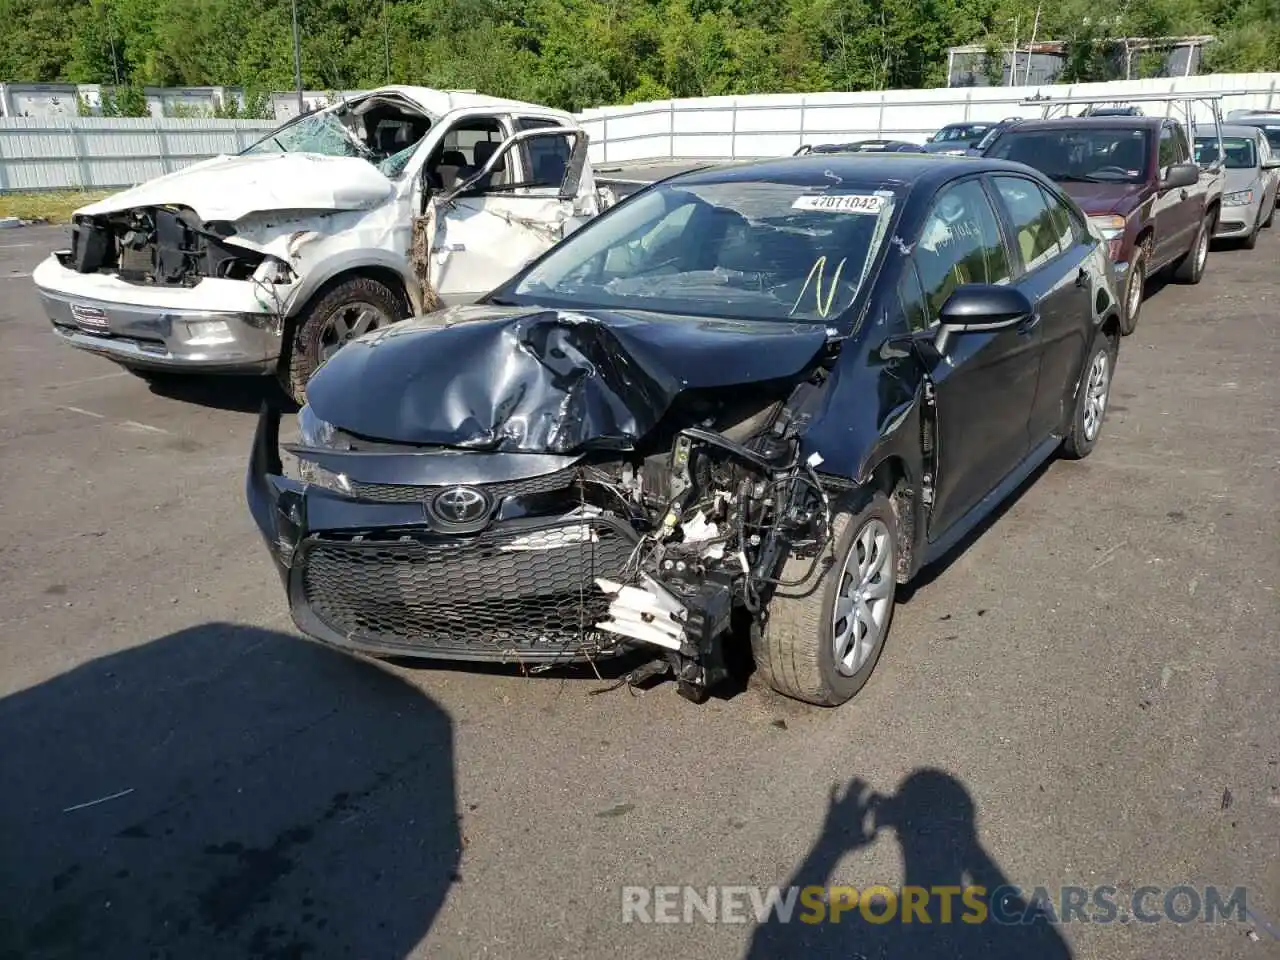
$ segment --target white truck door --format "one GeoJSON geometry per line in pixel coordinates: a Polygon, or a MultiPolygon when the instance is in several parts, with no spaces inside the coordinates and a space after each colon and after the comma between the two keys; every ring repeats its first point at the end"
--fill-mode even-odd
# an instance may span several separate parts
{"type": "Polygon", "coordinates": [[[434,238],[428,253],[428,281],[443,305],[475,302],[600,210],[587,158],[587,134],[570,126],[520,131],[492,149],[486,144],[476,144],[476,170],[452,188],[428,200],[426,235],[434,238]],[[570,145],[568,162],[559,166],[557,183],[539,182],[535,161],[539,155],[550,156],[567,140],[570,145]]]}

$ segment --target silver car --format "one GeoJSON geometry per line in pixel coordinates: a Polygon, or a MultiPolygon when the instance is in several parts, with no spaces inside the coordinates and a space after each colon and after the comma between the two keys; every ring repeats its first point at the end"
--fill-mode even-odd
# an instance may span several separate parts
{"type": "MultiPolygon", "coordinates": [[[[1271,226],[1277,202],[1277,186],[1280,181],[1280,153],[1274,153],[1263,131],[1253,126],[1226,124],[1221,127],[1221,141],[1226,160],[1226,181],[1220,214],[1214,238],[1240,240],[1245,248],[1253,248],[1260,230],[1271,226]]],[[[1203,166],[1217,157],[1217,137],[1197,135],[1195,143],[1196,160],[1203,166]]]]}

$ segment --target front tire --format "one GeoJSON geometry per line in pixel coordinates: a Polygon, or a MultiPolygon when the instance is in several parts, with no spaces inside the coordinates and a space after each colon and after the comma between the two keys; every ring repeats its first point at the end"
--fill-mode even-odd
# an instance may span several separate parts
{"type": "Polygon", "coordinates": [[[1214,215],[1208,214],[1203,219],[1191,248],[1178,264],[1173,273],[1173,279],[1180,284],[1193,285],[1200,283],[1203,277],[1208,255],[1209,245],[1214,229],[1214,215]]]}
{"type": "Polygon", "coordinates": [[[1135,330],[1145,297],[1145,286],[1150,255],[1150,240],[1144,240],[1135,250],[1126,283],[1120,328],[1122,335],[1128,336],[1135,330]]]}
{"type": "MultiPolygon", "coordinates": [[[[815,705],[836,706],[849,700],[865,685],[877,663],[890,629],[895,601],[898,545],[896,516],[887,498],[878,492],[858,512],[839,512],[833,521],[834,563],[819,561],[813,573],[800,586],[779,586],[768,604],[766,622],[752,633],[752,647],[757,669],[775,692],[815,705]]],[[[792,582],[805,574],[813,561],[792,557],[785,564],[780,579],[792,582]]]]}
{"type": "Polygon", "coordinates": [[[1261,216],[1261,210],[1249,235],[1241,240],[1240,245],[1242,249],[1249,250],[1255,249],[1257,244],[1259,233],[1262,227],[1261,216]]]}
{"type": "Polygon", "coordinates": [[[298,404],[304,403],[307,383],[324,362],[352,339],[404,318],[408,311],[401,296],[385,284],[367,277],[355,276],[340,282],[308,304],[295,319],[291,328],[293,332],[287,355],[282,361],[280,370],[282,386],[298,404]]]}
{"type": "Polygon", "coordinates": [[[1118,342],[1114,336],[1099,331],[1085,366],[1077,396],[1073,421],[1063,444],[1063,454],[1070,459],[1083,459],[1091,453],[1102,432],[1118,351],[1118,342]]]}

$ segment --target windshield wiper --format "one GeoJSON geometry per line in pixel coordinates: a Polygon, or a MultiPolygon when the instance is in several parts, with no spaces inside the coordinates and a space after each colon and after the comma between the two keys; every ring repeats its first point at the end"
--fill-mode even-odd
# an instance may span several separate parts
{"type": "Polygon", "coordinates": [[[1109,182],[1108,178],[1098,178],[1090,175],[1080,174],[1052,174],[1050,177],[1056,181],[1065,182],[1087,182],[1094,183],[1109,182]]]}

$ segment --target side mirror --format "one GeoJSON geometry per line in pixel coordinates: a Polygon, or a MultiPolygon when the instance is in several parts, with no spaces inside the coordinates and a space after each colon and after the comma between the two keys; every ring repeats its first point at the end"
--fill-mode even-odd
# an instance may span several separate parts
{"type": "Polygon", "coordinates": [[[1009,285],[967,284],[957,288],[939,310],[939,325],[934,345],[939,353],[943,353],[952,334],[1007,329],[1025,320],[1034,313],[1034,306],[1024,293],[1009,285]]]}
{"type": "Polygon", "coordinates": [[[1271,169],[1280,169],[1280,156],[1269,160],[1262,165],[1262,169],[1270,170],[1271,169]]]}
{"type": "Polygon", "coordinates": [[[1189,187],[1194,185],[1199,181],[1200,169],[1198,165],[1193,163],[1184,163],[1170,166],[1160,184],[1161,190],[1166,190],[1189,187]]]}

